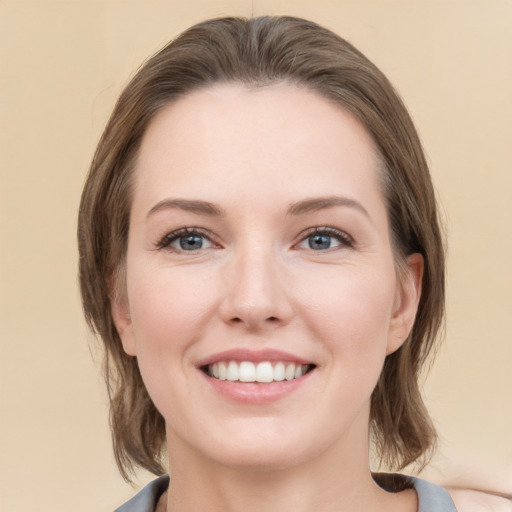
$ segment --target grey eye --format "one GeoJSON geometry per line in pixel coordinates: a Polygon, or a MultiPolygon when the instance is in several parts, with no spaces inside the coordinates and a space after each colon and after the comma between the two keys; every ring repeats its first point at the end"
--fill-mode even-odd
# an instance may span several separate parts
{"type": "MultiPolygon", "coordinates": [[[[331,236],[324,234],[317,234],[307,237],[309,248],[315,250],[323,250],[331,248],[331,246],[333,241],[331,236]]],[[[339,241],[338,244],[339,246],[339,241]]]]}
{"type": "Polygon", "coordinates": [[[353,241],[351,237],[344,232],[334,228],[328,227],[311,229],[308,234],[304,237],[296,247],[302,249],[312,250],[318,252],[323,251],[327,251],[331,249],[342,248],[353,248],[353,241]]]}
{"type": "Polygon", "coordinates": [[[216,245],[211,239],[209,235],[194,228],[182,228],[166,235],[157,243],[157,248],[177,253],[192,252],[208,249],[215,247],[216,245]]]}
{"type": "Polygon", "coordinates": [[[198,235],[186,235],[188,236],[183,236],[177,239],[180,249],[187,251],[202,249],[203,248],[204,238],[198,235]]]}

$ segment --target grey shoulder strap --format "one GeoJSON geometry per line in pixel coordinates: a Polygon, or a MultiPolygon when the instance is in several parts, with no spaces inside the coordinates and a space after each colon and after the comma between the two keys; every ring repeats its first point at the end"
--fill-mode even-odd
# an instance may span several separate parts
{"type": "Polygon", "coordinates": [[[447,490],[439,486],[424,480],[413,477],[408,477],[413,481],[416,492],[417,491],[419,502],[418,512],[457,512],[454,504],[447,490]]]}
{"type": "Polygon", "coordinates": [[[151,482],[147,485],[131,499],[120,507],[113,512],[154,512],[159,498],[167,490],[169,483],[169,476],[162,476],[151,482]]]}

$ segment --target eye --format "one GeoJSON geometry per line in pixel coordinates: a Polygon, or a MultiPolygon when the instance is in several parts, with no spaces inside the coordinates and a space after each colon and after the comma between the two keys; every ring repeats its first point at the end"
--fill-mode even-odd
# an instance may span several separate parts
{"type": "Polygon", "coordinates": [[[307,236],[302,239],[298,245],[299,248],[304,249],[309,249],[315,251],[326,251],[330,249],[334,249],[340,247],[353,247],[353,240],[348,234],[333,228],[329,228],[312,228],[307,236]]]}
{"type": "Polygon", "coordinates": [[[161,241],[157,244],[157,248],[170,250],[174,252],[191,252],[214,247],[215,245],[206,234],[194,228],[184,228],[165,235],[161,241]]]}

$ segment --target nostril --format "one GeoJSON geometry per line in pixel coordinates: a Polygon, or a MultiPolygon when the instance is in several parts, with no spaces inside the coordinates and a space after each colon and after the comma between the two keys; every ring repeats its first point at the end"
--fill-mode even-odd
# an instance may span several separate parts
{"type": "Polygon", "coordinates": [[[237,316],[229,316],[225,321],[233,327],[238,327],[245,326],[251,330],[265,329],[278,327],[283,323],[283,319],[278,315],[266,316],[268,315],[257,313],[259,312],[256,309],[248,311],[248,313],[237,316]]]}

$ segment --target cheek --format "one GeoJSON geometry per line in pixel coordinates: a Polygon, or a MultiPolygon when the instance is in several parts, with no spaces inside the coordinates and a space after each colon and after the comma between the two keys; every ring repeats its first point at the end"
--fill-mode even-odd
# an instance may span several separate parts
{"type": "Polygon", "coordinates": [[[130,299],[130,311],[137,359],[141,374],[147,389],[155,405],[166,418],[173,418],[176,410],[183,410],[190,399],[187,380],[194,368],[190,363],[198,340],[202,339],[210,326],[212,304],[215,300],[209,287],[205,286],[206,280],[197,274],[195,279],[190,272],[178,272],[147,265],[133,264],[128,270],[128,295],[130,299]]]}
{"type": "Polygon", "coordinates": [[[360,365],[361,361],[377,357],[380,360],[384,358],[395,296],[395,277],[393,264],[385,266],[388,270],[369,268],[344,267],[323,276],[317,272],[315,276],[304,274],[296,295],[307,299],[302,302],[303,317],[317,337],[325,342],[332,353],[341,354],[340,363],[360,365]]]}
{"type": "Polygon", "coordinates": [[[130,310],[132,317],[135,340],[137,344],[138,351],[153,350],[166,350],[181,347],[198,336],[202,328],[213,298],[208,288],[204,286],[204,281],[187,273],[144,270],[137,273],[136,268],[132,274],[133,278],[129,284],[130,310]]]}

